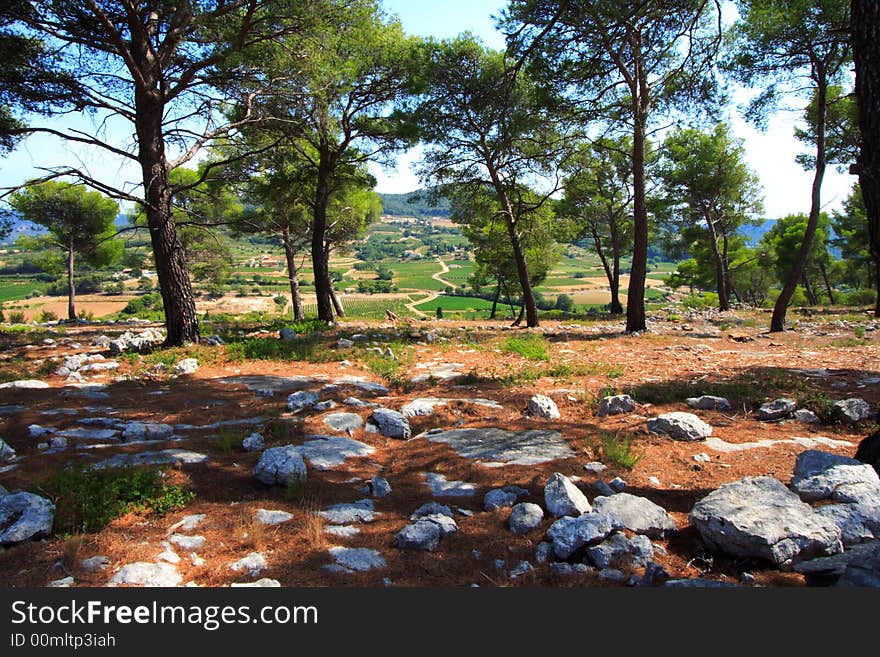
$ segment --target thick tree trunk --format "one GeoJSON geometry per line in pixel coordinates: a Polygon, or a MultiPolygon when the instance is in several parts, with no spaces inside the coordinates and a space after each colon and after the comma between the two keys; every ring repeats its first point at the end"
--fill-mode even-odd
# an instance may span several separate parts
{"type": "Polygon", "coordinates": [[[323,147],[318,168],[314,206],[313,211],[313,229],[311,251],[317,301],[318,319],[330,322],[334,320],[334,310],[332,298],[332,290],[329,277],[329,264],[325,256],[325,248],[327,224],[327,209],[329,204],[330,190],[329,181],[331,170],[329,162],[329,155],[323,147]]]}
{"type": "Polygon", "coordinates": [[[74,265],[74,253],[73,244],[68,245],[67,264],[68,288],[68,319],[73,322],[75,322],[77,318],[76,314],[75,299],[74,265]]]}
{"type": "Polygon", "coordinates": [[[158,280],[165,314],[166,335],[165,346],[180,346],[189,342],[197,343],[200,337],[193,290],[186,264],[185,253],[177,232],[172,213],[172,199],[162,126],[163,106],[158,98],[159,92],[148,92],[138,91],[136,95],[137,115],[138,158],[141,165],[144,186],[145,208],[158,280]]]}
{"type": "Polygon", "coordinates": [[[859,182],[868,218],[869,248],[874,264],[877,294],[874,313],[876,317],[880,317],[880,4],[875,0],[851,0],[851,36],[855,69],[855,83],[861,139],[858,166],[859,182]]]}
{"type": "Polygon", "coordinates": [[[788,307],[804,270],[811,251],[820,216],[821,206],[821,189],[826,166],[825,140],[827,112],[827,84],[821,79],[817,86],[816,95],[817,118],[816,123],[816,169],[811,191],[811,208],[803,240],[792,270],[776,302],[771,319],[770,332],[780,332],[785,330],[785,319],[788,307]]]}
{"type": "Polygon", "coordinates": [[[519,236],[512,206],[497,173],[493,168],[489,167],[490,175],[500,204],[504,213],[507,230],[516,264],[518,280],[522,291],[523,305],[527,327],[538,327],[537,309],[530,276],[519,236]]]}
{"type": "Polygon", "coordinates": [[[648,223],[646,200],[645,149],[645,121],[638,109],[636,112],[633,135],[633,219],[634,223],[632,263],[627,295],[626,332],[646,331],[646,316],[644,295],[647,269],[648,223]]]}
{"type": "Polygon", "coordinates": [[[292,245],[290,238],[290,228],[288,224],[283,227],[283,239],[292,303],[293,316],[295,321],[300,321],[304,320],[304,316],[303,305],[300,290],[296,262],[296,253],[292,245]]]}

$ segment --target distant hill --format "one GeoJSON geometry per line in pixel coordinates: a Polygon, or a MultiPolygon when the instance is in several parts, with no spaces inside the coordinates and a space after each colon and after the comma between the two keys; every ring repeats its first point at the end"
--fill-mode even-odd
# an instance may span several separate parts
{"type": "Polygon", "coordinates": [[[384,214],[392,216],[425,218],[435,216],[448,217],[450,213],[448,200],[442,199],[436,204],[430,204],[423,198],[418,199],[418,195],[424,195],[427,190],[414,190],[416,191],[400,194],[380,194],[384,214]]]}
{"type": "MultiPolygon", "coordinates": [[[[19,236],[37,236],[45,233],[46,229],[39,225],[12,216],[3,218],[8,223],[0,235],[0,244],[4,244],[9,245],[14,243],[19,236]],[[9,232],[3,237],[2,233],[5,233],[7,227],[9,232]]],[[[119,213],[114,221],[114,225],[119,229],[130,226],[128,215],[124,213],[119,213]]]]}

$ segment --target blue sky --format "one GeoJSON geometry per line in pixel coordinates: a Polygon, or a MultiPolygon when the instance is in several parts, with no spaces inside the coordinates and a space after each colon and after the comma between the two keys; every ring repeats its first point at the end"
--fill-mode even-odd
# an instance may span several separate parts
{"type": "MultiPolygon", "coordinates": [[[[790,213],[808,211],[812,173],[805,171],[795,163],[795,156],[803,147],[791,136],[799,113],[780,113],[770,118],[768,131],[763,134],[744,122],[733,107],[728,113],[727,120],[732,124],[734,133],[745,140],[748,162],[760,178],[764,189],[766,217],[775,217],[790,213]]],[[[507,4],[501,0],[383,0],[382,4],[388,13],[397,15],[407,33],[424,36],[451,37],[465,31],[473,32],[489,46],[501,48],[505,45],[502,35],[495,30],[492,18],[507,4]]],[[[88,170],[94,177],[130,187],[138,183],[140,172],[136,165],[116,161],[101,152],[75,145],[64,144],[50,137],[35,134],[4,160],[0,160],[0,187],[15,185],[40,174],[36,167],[69,164],[88,170]]],[[[385,170],[377,166],[373,167],[380,192],[399,193],[411,191],[419,187],[419,181],[410,168],[419,158],[420,149],[416,149],[400,156],[396,169],[385,170]]],[[[840,209],[855,179],[847,174],[840,174],[829,168],[823,188],[825,210],[840,209]]],[[[86,118],[73,118],[55,125],[75,125],[85,129],[95,129],[86,118]]],[[[128,140],[129,127],[113,131],[128,140]]]]}

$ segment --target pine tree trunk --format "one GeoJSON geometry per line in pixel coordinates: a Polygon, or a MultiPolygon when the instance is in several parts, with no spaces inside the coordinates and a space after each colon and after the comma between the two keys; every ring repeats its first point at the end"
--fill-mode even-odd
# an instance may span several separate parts
{"type": "Polygon", "coordinates": [[[630,333],[646,330],[645,287],[647,269],[648,221],[646,197],[645,150],[645,118],[639,106],[639,100],[635,99],[636,106],[633,136],[633,219],[634,223],[632,263],[627,295],[626,332],[630,333]]]}
{"type": "Polygon", "coordinates": [[[855,69],[855,83],[861,139],[858,166],[859,181],[868,220],[869,250],[874,263],[876,298],[874,313],[876,317],[880,317],[880,4],[875,0],[851,0],[851,36],[855,69]]]}
{"type": "Polygon", "coordinates": [[[824,262],[820,262],[819,265],[823,280],[827,293],[829,297],[829,302],[831,306],[836,305],[832,287],[829,280],[826,267],[824,262]]]}
{"type": "Polygon", "coordinates": [[[622,309],[619,299],[619,257],[616,256],[616,249],[613,247],[614,255],[614,268],[609,264],[601,244],[601,240],[597,229],[591,227],[591,231],[596,251],[599,257],[608,281],[611,294],[611,302],[609,305],[609,313],[613,315],[622,314],[622,309]]]}
{"type": "Polygon", "coordinates": [[[490,314],[489,319],[492,320],[496,319],[496,314],[498,302],[500,296],[501,290],[501,285],[500,280],[497,283],[492,305],[490,314]]]}
{"type": "Polygon", "coordinates": [[[330,173],[329,154],[322,152],[319,163],[313,212],[313,229],[311,251],[319,320],[331,322],[334,318],[334,310],[332,298],[332,291],[329,278],[329,264],[325,256],[325,241],[327,226],[327,210],[329,203],[330,192],[329,181],[330,173]]]}
{"type": "Polygon", "coordinates": [[[724,265],[724,260],[721,252],[718,246],[718,234],[714,223],[708,213],[705,211],[704,216],[709,234],[711,248],[715,262],[716,276],[716,286],[719,299],[719,311],[730,311],[729,298],[729,294],[727,288],[727,276],[724,265]]]}
{"type": "Polygon", "coordinates": [[[299,284],[296,263],[296,254],[291,243],[290,236],[290,227],[286,223],[283,228],[283,240],[288,273],[289,284],[291,293],[293,316],[295,321],[300,321],[304,320],[303,304],[299,284]]]}
{"type": "Polygon", "coordinates": [[[77,319],[75,303],[74,261],[74,252],[73,245],[72,243],[68,246],[67,263],[68,289],[68,319],[74,323],[77,319]]]}
{"type": "Polygon", "coordinates": [[[181,346],[188,342],[197,343],[200,337],[193,290],[186,263],[185,253],[177,232],[172,213],[172,199],[162,126],[163,106],[159,98],[159,92],[138,90],[135,95],[137,110],[138,159],[141,165],[144,187],[145,207],[159,286],[164,308],[166,331],[165,346],[181,346]]]}
{"type": "Polygon", "coordinates": [[[821,78],[816,89],[816,106],[817,110],[816,131],[816,168],[811,191],[811,208],[803,240],[792,270],[776,302],[771,319],[770,332],[780,332],[785,330],[785,319],[788,307],[804,270],[812,248],[819,221],[821,208],[821,188],[826,166],[825,138],[827,114],[827,83],[821,78]]]}
{"type": "MultiPolygon", "coordinates": [[[[538,327],[537,309],[530,276],[519,236],[517,230],[516,221],[511,203],[496,171],[490,165],[489,171],[498,199],[503,211],[506,225],[516,265],[518,278],[522,292],[524,313],[527,327],[538,327]]],[[[521,322],[523,311],[521,311],[520,318],[515,325],[521,322]]]]}

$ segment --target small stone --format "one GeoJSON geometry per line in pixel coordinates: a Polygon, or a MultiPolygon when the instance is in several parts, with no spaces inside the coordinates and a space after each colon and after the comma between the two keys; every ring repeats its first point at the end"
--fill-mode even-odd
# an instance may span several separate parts
{"type": "Polygon", "coordinates": [[[415,521],[425,516],[437,514],[445,515],[451,518],[453,517],[453,512],[449,507],[434,501],[421,505],[410,515],[410,520],[415,521]]]}
{"type": "Polygon", "coordinates": [[[86,572],[98,572],[106,569],[109,564],[109,558],[102,555],[91,557],[80,561],[80,568],[86,572]]]}
{"type": "Polygon", "coordinates": [[[601,496],[612,496],[618,493],[605,482],[600,480],[592,484],[593,489],[601,496]]]}
{"type": "Polygon", "coordinates": [[[9,545],[31,539],[43,538],[51,533],[54,520],[55,506],[50,500],[28,492],[20,492],[0,496],[0,545],[9,545]]]}
{"type": "Polygon", "coordinates": [[[369,484],[370,488],[370,494],[375,498],[384,498],[391,494],[392,490],[388,481],[384,478],[377,476],[373,476],[369,484]]]}
{"type": "Polygon", "coordinates": [[[535,557],[536,561],[540,563],[546,563],[551,558],[553,553],[552,544],[545,541],[541,541],[536,548],[535,557]]]}
{"type": "Polygon", "coordinates": [[[514,567],[511,571],[509,575],[510,579],[515,579],[524,575],[534,572],[534,567],[530,562],[526,561],[522,561],[514,567]]]}
{"type": "Polygon", "coordinates": [[[277,580],[269,578],[261,578],[261,579],[248,583],[231,583],[229,587],[242,587],[265,588],[281,588],[281,583],[277,580]]]}
{"type": "Polygon", "coordinates": [[[69,576],[64,578],[52,581],[46,586],[49,588],[66,588],[71,587],[74,583],[74,576],[69,576]]]}
{"type": "Polygon", "coordinates": [[[183,579],[172,564],[166,563],[154,563],[138,562],[123,566],[110,580],[109,585],[116,586],[121,584],[136,585],[147,587],[178,587],[183,579]]]}
{"type": "Polygon", "coordinates": [[[661,486],[661,482],[660,481],[657,477],[653,476],[649,476],[648,478],[648,482],[652,485],[656,487],[660,487],[661,486]]]}
{"type": "Polygon", "coordinates": [[[340,338],[336,344],[336,350],[344,350],[353,348],[354,342],[350,340],[344,338],[340,338]]]}
{"type": "Polygon", "coordinates": [[[643,534],[655,538],[660,538],[668,532],[676,531],[676,525],[666,510],[646,498],[626,493],[620,493],[610,497],[597,497],[593,504],[596,511],[608,514],[619,520],[623,527],[639,534],[643,534]]]}
{"type": "Polygon", "coordinates": [[[0,437],[0,462],[10,461],[16,458],[16,453],[14,449],[0,437]]]}
{"type": "Polygon", "coordinates": [[[65,449],[68,445],[67,438],[61,436],[57,436],[50,439],[49,446],[53,449],[65,449]]]}
{"type": "Polygon", "coordinates": [[[535,395],[528,401],[528,415],[532,417],[536,417],[544,419],[559,419],[561,415],[555,402],[550,398],[544,395],[535,395]]]}
{"type": "Polygon", "coordinates": [[[258,522],[264,525],[278,525],[289,521],[293,519],[293,514],[280,510],[267,510],[262,508],[257,510],[256,517],[258,522]]]}
{"type": "Polygon", "coordinates": [[[199,369],[199,365],[197,359],[193,358],[189,358],[179,361],[174,367],[174,372],[178,375],[190,375],[194,373],[199,369]]]}
{"type": "Polygon", "coordinates": [[[296,412],[312,408],[318,403],[319,398],[317,393],[303,390],[290,394],[287,399],[287,406],[289,411],[296,412]]]}
{"type": "Polygon", "coordinates": [[[336,407],[336,403],[332,400],[327,400],[322,402],[315,404],[314,409],[319,412],[323,412],[332,409],[336,407]]]}
{"type": "Polygon", "coordinates": [[[373,501],[369,499],[365,499],[350,503],[343,503],[332,505],[317,513],[330,523],[337,525],[346,525],[361,522],[368,523],[373,521],[380,514],[376,512],[373,501]]]}
{"type": "Polygon", "coordinates": [[[170,542],[185,550],[191,551],[199,549],[205,544],[206,540],[204,536],[193,536],[181,534],[173,534],[169,539],[170,542]]]}
{"type": "Polygon", "coordinates": [[[796,407],[796,401],[785,398],[781,398],[761,405],[756,413],[756,419],[763,421],[773,421],[783,419],[793,413],[796,407]]]}
{"type": "Polygon", "coordinates": [[[231,564],[230,569],[234,571],[239,571],[246,570],[250,576],[255,577],[268,566],[267,558],[262,553],[256,552],[251,552],[245,557],[231,564]]]}
{"type": "Polygon", "coordinates": [[[600,401],[597,414],[600,417],[619,414],[630,413],[635,410],[635,403],[631,396],[625,395],[606,396],[600,401]]]}
{"type": "Polygon", "coordinates": [[[387,565],[385,560],[377,550],[362,548],[350,548],[337,546],[329,549],[328,551],[335,560],[337,564],[343,567],[354,571],[363,572],[379,568],[383,568],[387,565]]]}
{"type": "Polygon", "coordinates": [[[407,440],[411,437],[412,431],[408,420],[402,413],[388,409],[382,408],[378,408],[373,411],[370,419],[376,426],[381,434],[387,437],[407,440]]]}
{"type": "Polygon", "coordinates": [[[282,341],[291,341],[296,339],[297,336],[296,331],[288,327],[280,329],[279,336],[282,341]]]}
{"type": "Polygon", "coordinates": [[[583,546],[598,542],[605,538],[613,531],[620,528],[617,520],[603,513],[592,512],[583,514],[576,518],[567,516],[561,518],[551,525],[547,533],[547,538],[552,542],[554,554],[561,559],[568,559],[583,546]]]}
{"type": "Polygon", "coordinates": [[[415,523],[406,526],[397,533],[394,540],[395,546],[401,549],[428,551],[433,551],[438,547],[441,535],[441,530],[439,526],[433,522],[426,520],[420,520],[415,523]]]}
{"type": "Polygon", "coordinates": [[[807,409],[797,409],[794,413],[794,418],[798,421],[802,422],[806,424],[818,424],[821,422],[818,416],[813,412],[807,409]]]}
{"type": "Polygon", "coordinates": [[[584,513],[590,512],[592,508],[589,502],[582,492],[566,477],[560,473],[554,473],[545,486],[545,504],[548,512],[556,517],[567,516],[578,516],[584,513]]]}
{"type": "Polygon", "coordinates": [[[588,472],[598,475],[607,469],[607,466],[600,462],[593,461],[584,465],[584,469],[588,472]]]}
{"type": "Polygon", "coordinates": [[[198,527],[206,518],[206,514],[192,514],[183,518],[180,522],[178,528],[184,531],[192,531],[198,527]]]}
{"type": "Polygon", "coordinates": [[[265,442],[263,436],[256,432],[255,432],[245,437],[242,441],[242,448],[246,451],[251,452],[262,451],[265,447],[265,442]]]}
{"type": "Polygon", "coordinates": [[[864,399],[858,398],[850,398],[834,402],[833,407],[835,417],[843,422],[852,424],[867,420],[871,417],[871,410],[870,406],[864,399]]]}
{"type": "Polygon", "coordinates": [[[508,524],[511,531],[517,534],[525,534],[540,527],[543,521],[544,514],[542,509],[538,505],[526,502],[517,504],[513,507],[508,520],[508,524]]]}
{"type": "Polygon", "coordinates": [[[688,441],[702,440],[712,435],[712,427],[693,414],[681,412],[674,412],[661,415],[648,421],[648,430],[653,433],[664,434],[675,440],[688,441]]]}
{"type": "Polygon", "coordinates": [[[262,453],[258,462],[253,471],[253,476],[266,485],[288,485],[294,481],[305,482],[307,475],[306,465],[300,453],[295,446],[289,446],[269,448],[262,453]]]}
{"type": "Polygon", "coordinates": [[[609,482],[609,486],[617,493],[622,491],[628,486],[627,482],[620,477],[616,477],[609,482]]]}
{"type": "Polygon", "coordinates": [[[711,463],[711,458],[705,453],[700,453],[693,456],[693,460],[700,463],[711,463]]]}
{"type": "Polygon", "coordinates": [[[689,407],[702,410],[708,410],[729,411],[731,408],[731,404],[726,398],[708,395],[704,395],[696,398],[689,398],[685,401],[689,407]]]}

